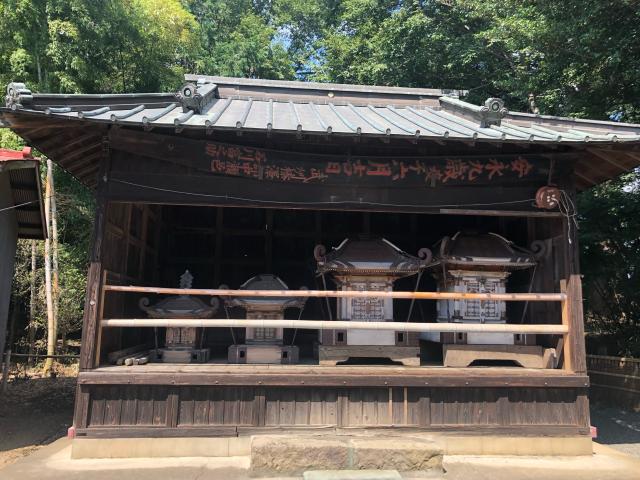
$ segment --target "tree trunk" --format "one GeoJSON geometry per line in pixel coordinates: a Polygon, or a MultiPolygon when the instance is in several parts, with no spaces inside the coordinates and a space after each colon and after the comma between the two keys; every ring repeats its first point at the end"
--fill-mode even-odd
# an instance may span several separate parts
{"type": "Polygon", "coordinates": [[[50,219],[51,231],[52,263],[52,286],[54,317],[54,336],[57,346],[57,340],[60,327],[58,322],[59,316],[59,276],[58,253],[58,239],[57,216],[57,206],[55,185],[53,175],[53,162],[47,158],[47,172],[50,189],[51,215],[50,219]]]}
{"type": "Polygon", "coordinates": [[[29,354],[28,361],[28,365],[32,366],[34,362],[33,356],[35,352],[35,343],[36,325],[35,318],[36,296],[36,258],[37,260],[36,254],[37,250],[36,245],[36,240],[31,240],[31,265],[30,288],[29,320],[28,329],[28,342],[29,346],[28,353],[29,354]]]}
{"type": "MultiPolygon", "coordinates": [[[[55,355],[56,341],[54,311],[52,289],[51,256],[51,236],[47,235],[45,242],[45,250],[44,254],[45,268],[45,286],[47,313],[47,355],[55,355]]],[[[47,167],[47,173],[45,185],[45,218],[48,232],[50,232],[50,212],[51,204],[50,199],[51,195],[50,174],[50,165],[48,162],[47,167]]],[[[53,359],[49,357],[45,360],[44,373],[46,375],[50,374],[53,363],[53,359]]]]}

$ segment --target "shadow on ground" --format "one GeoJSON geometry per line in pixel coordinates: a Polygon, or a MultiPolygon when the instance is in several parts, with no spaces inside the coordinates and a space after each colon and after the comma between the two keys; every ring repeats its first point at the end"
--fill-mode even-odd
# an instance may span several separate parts
{"type": "Polygon", "coordinates": [[[9,384],[7,392],[0,397],[0,464],[0,468],[16,459],[29,454],[40,446],[48,444],[66,434],[66,430],[72,424],[74,398],[76,381],[76,377],[57,377],[55,378],[14,378],[9,384]]]}
{"type": "Polygon", "coordinates": [[[597,443],[608,445],[618,450],[640,458],[640,412],[634,412],[602,405],[591,405],[591,424],[597,427],[598,431],[597,443]]]}

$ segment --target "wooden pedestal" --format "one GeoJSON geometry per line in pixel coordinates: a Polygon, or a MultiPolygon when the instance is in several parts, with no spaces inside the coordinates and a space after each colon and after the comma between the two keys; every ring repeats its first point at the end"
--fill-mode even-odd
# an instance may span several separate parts
{"type": "Polygon", "coordinates": [[[557,362],[555,349],[545,348],[538,346],[512,345],[470,345],[451,344],[443,346],[443,359],[445,367],[468,367],[475,361],[511,361],[525,368],[537,368],[541,369],[555,368],[557,362]]]}
{"type": "Polygon", "coordinates": [[[182,349],[174,348],[175,349],[167,348],[163,348],[158,350],[162,363],[204,363],[208,362],[210,354],[210,349],[205,349],[186,348],[182,349]]]}
{"type": "Polygon", "coordinates": [[[329,346],[325,345],[318,345],[319,361],[320,365],[336,365],[340,362],[346,361],[350,358],[374,358],[389,359],[393,361],[400,362],[404,365],[411,366],[420,366],[420,347],[394,346],[360,345],[329,346]]]}
{"type": "Polygon", "coordinates": [[[241,345],[233,345],[228,348],[228,362],[238,364],[294,364],[298,362],[299,356],[299,347],[290,345],[286,346],[280,345],[250,345],[245,344],[241,345]]]}

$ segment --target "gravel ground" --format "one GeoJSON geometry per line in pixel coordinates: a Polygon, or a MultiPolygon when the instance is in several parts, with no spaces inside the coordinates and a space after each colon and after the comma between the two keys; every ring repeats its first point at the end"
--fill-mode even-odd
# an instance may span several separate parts
{"type": "Polygon", "coordinates": [[[598,435],[597,442],[606,445],[635,457],[640,458],[640,412],[627,411],[617,408],[607,407],[600,405],[591,405],[591,424],[597,427],[598,431],[598,435]]]}

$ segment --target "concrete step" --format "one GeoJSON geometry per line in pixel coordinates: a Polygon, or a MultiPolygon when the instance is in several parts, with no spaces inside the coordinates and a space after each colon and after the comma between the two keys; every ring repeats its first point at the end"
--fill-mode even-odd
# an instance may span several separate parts
{"type": "Polygon", "coordinates": [[[398,471],[394,470],[316,470],[304,472],[303,479],[306,480],[402,480],[402,478],[398,471]]]}
{"type": "Polygon", "coordinates": [[[384,436],[330,435],[319,435],[257,436],[252,439],[251,448],[251,476],[300,475],[307,471],[320,470],[340,471],[349,470],[394,470],[399,472],[418,471],[427,471],[442,472],[443,449],[438,443],[423,436],[414,438],[409,436],[384,436]]]}

